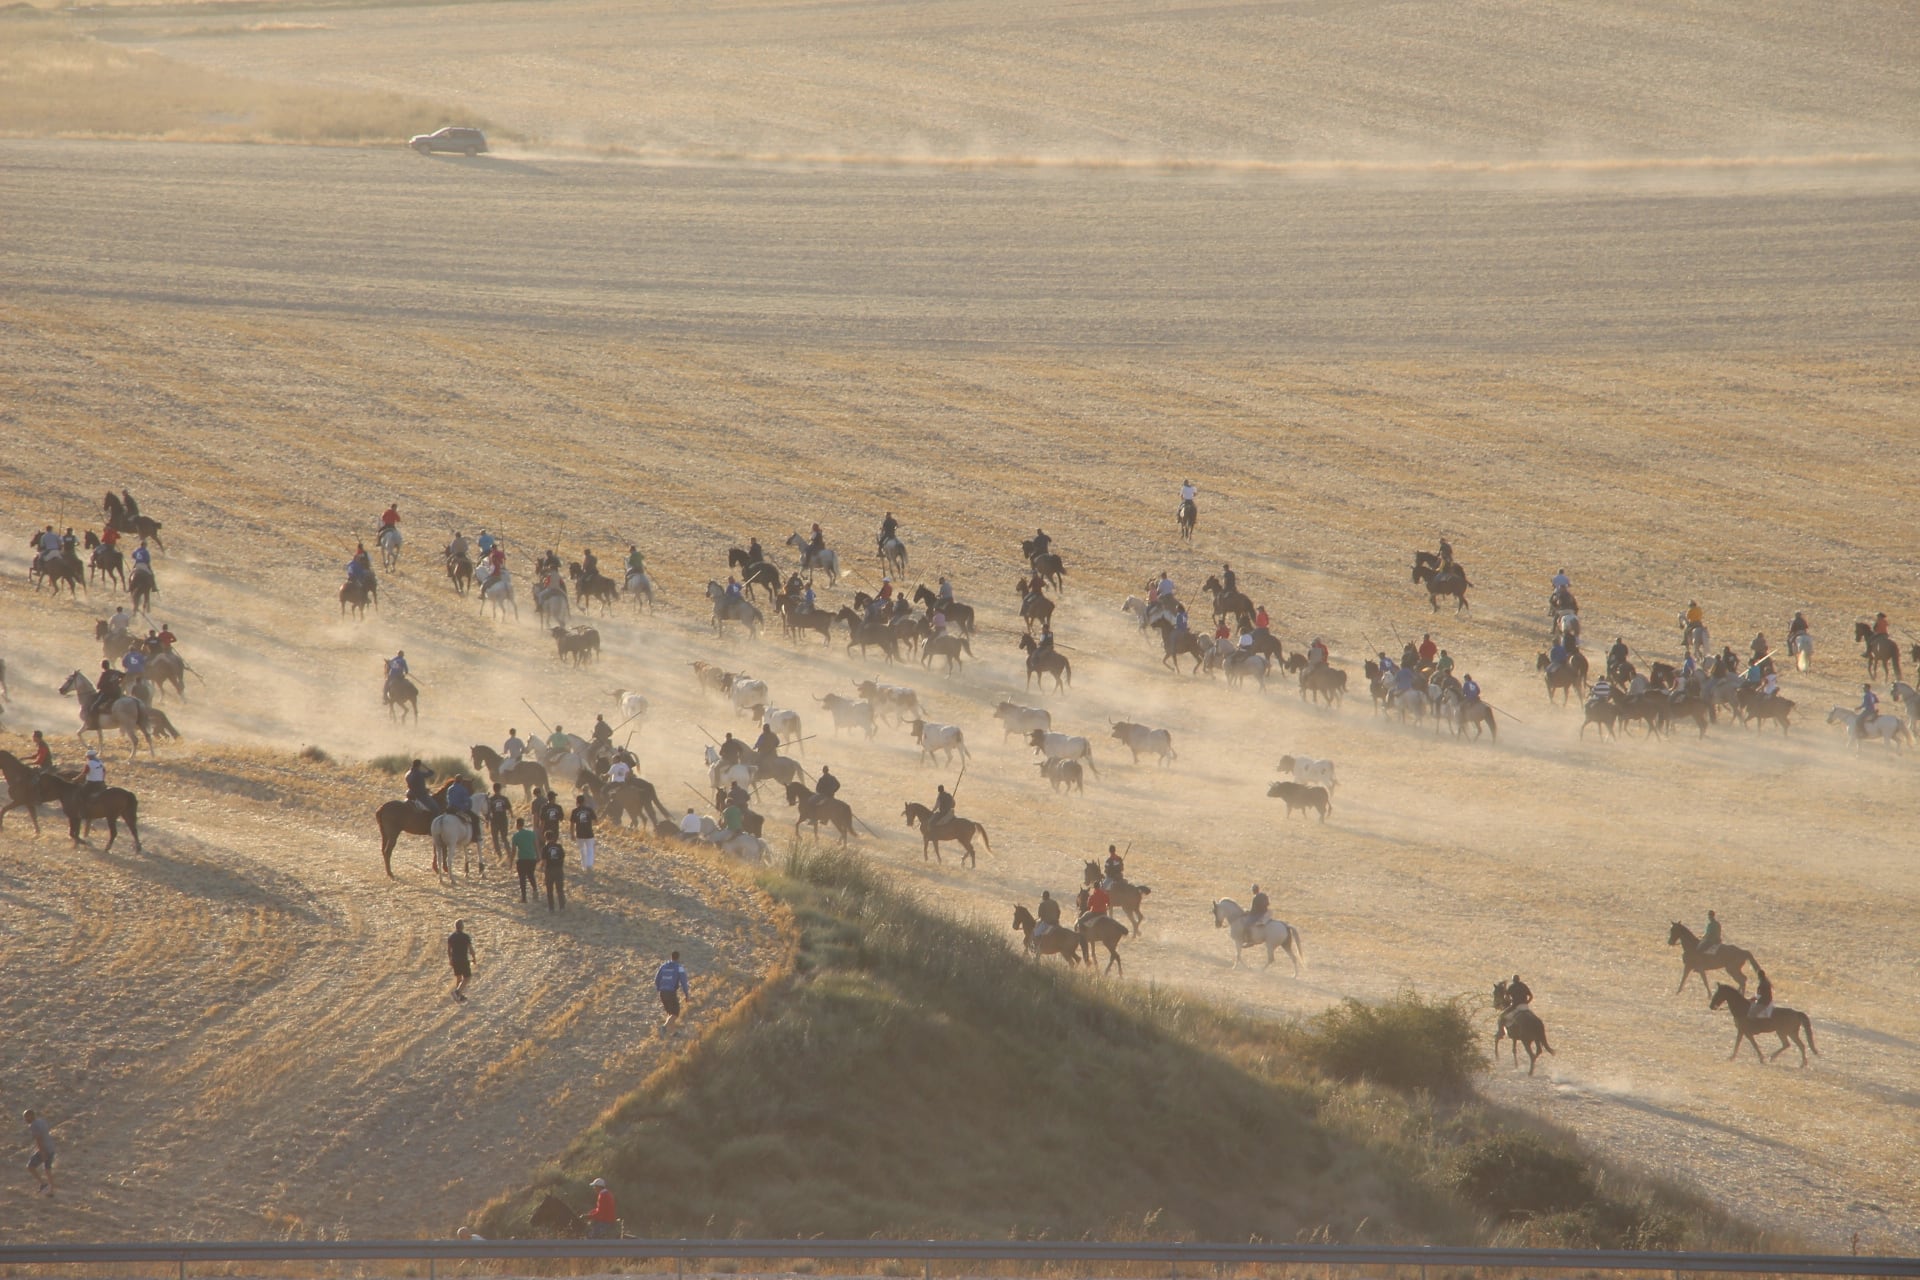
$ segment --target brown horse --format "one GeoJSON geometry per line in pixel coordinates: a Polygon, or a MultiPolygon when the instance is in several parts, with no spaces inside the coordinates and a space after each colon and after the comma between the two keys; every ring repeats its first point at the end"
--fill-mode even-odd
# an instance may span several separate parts
{"type": "Polygon", "coordinates": [[[73,846],[77,848],[81,838],[83,821],[90,826],[93,820],[103,818],[109,823],[109,836],[102,852],[110,851],[118,832],[120,822],[124,820],[133,839],[136,853],[142,852],[137,820],[138,808],[137,796],[124,788],[110,787],[90,796],[83,795],[84,784],[50,771],[39,778],[40,793],[59,802],[68,819],[73,846]]]}
{"type": "Polygon", "coordinates": [[[1855,640],[1864,644],[1864,651],[1869,679],[1875,678],[1876,672],[1883,677],[1890,671],[1893,679],[1902,679],[1901,659],[1898,645],[1890,636],[1874,633],[1871,622],[1855,622],[1855,640]]]}
{"type": "Polygon", "coordinates": [[[451,777],[433,795],[436,805],[430,810],[424,810],[405,799],[388,801],[376,810],[375,818],[380,831],[382,844],[381,852],[389,878],[395,878],[392,869],[392,855],[400,835],[430,836],[433,819],[445,811],[444,793],[452,783],[451,777]]]}
{"type": "Polygon", "coordinates": [[[1728,984],[1718,984],[1710,1002],[1710,1009],[1728,1008],[1736,1027],[1736,1039],[1730,1059],[1737,1058],[1739,1045],[1744,1041],[1752,1043],[1756,1053],[1765,1063],[1774,1060],[1791,1045],[1799,1048],[1803,1068],[1807,1063],[1807,1052],[1810,1047],[1817,1057],[1819,1052],[1815,1044],[1810,1018],[1802,1012],[1775,1005],[1768,1016],[1756,1018],[1751,1016],[1752,1000],[1728,984]],[[1776,1034],[1781,1044],[1771,1057],[1764,1055],[1757,1045],[1756,1035],[1769,1032],[1776,1034]],[[1802,1032],[1806,1034],[1804,1044],[1801,1038],[1802,1032]]]}
{"type": "Polygon", "coordinates": [[[1529,1076],[1533,1075],[1541,1052],[1555,1054],[1547,1040],[1544,1024],[1528,1003],[1516,1005],[1509,999],[1507,981],[1501,981],[1494,986],[1493,1003],[1499,1017],[1494,1046],[1495,1056],[1503,1037],[1511,1042],[1513,1063],[1517,1066],[1517,1052],[1523,1044],[1530,1055],[1529,1076]]]}
{"type": "Polygon", "coordinates": [[[1127,927],[1109,915],[1088,913],[1082,915],[1077,923],[1075,932],[1080,939],[1082,958],[1091,966],[1094,962],[1093,946],[1103,945],[1109,953],[1109,961],[1102,973],[1118,968],[1124,977],[1124,968],[1116,947],[1129,933],[1127,927]]]}
{"type": "Polygon", "coordinates": [[[523,758],[518,764],[508,767],[499,753],[484,745],[475,744],[470,747],[470,758],[474,766],[486,770],[490,784],[518,785],[522,787],[525,801],[531,802],[536,794],[545,790],[549,784],[546,768],[536,761],[523,758]]]}
{"type": "Polygon", "coordinates": [[[1031,688],[1034,677],[1039,676],[1044,690],[1046,677],[1052,675],[1056,692],[1063,691],[1063,681],[1069,686],[1072,680],[1071,663],[1063,654],[1052,650],[1041,651],[1031,634],[1020,636],[1016,646],[1028,655],[1026,660],[1027,688],[1031,688]]]}
{"type": "Polygon", "coordinates": [[[1076,930],[1059,926],[1037,935],[1038,922],[1024,905],[1015,905],[1012,928],[1023,933],[1025,948],[1037,958],[1053,955],[1063,956],[1070,965],[1079,963],[1085,950],[1084,941],[1076,930]]]}
{"type": "Polygon", "coordinates": [[[818,838],[820,822],[826,821],[839,832],[841,844],[846,844],[852,833],[854,817],[849,805],[835,797],[822,797],[798,780],[786,784],[786,802],[797,809],[798,815],[795,824],[796,838],[802,823],[812,823],[814,837],[818,838]]]}
{"type": "Polygon", "coordinates": [[[1668,945],[1682,947],[1683,972],[1676,994],[1685,987],[1688,979],[1695,973],[1701,974],[1704,989],[1711,995],[1711,988],[1705,975],[1709,972],[1723,970],[1738,981],[1740,991],[1744,993],[1748,980],[1743,967],[1754,962],[1750,951],[1723,943],[1712,954],[1703,954],[1698,938],[1682,923],[1673,921],[1670,928],[1668,945]]]}
{"type": "Polygon", "coordinates": [[[1457,563],[1443,569],[1428,562],[1433,558],[1425,553],[1419,553],[1412,571],[1412,580],[1425,586],[1429,594],[1431,610],[1437,611],[1439,598],[1450,595],[1456,599],[1456,612],[1469,611],[1470,605],[1465,594],[1473,584],[1468,580],[1465,570],[1457,563]]]}
{"type": "MultiPolygon", "coordinates": [[[[1122,880],[1108,888],[1109,899],[1114,906],[1127,915],[1136,933],[1140,931],[1143,923],[1143,897],[1151,892],[1150,886],[1138,885],[1122,880]]],[[[1083,869],[1083,883],[1090,887],[1100,883],[1105,878],[1103,869],[1097,861],[1087,860],[1083,869]]]]}
{"type": "Polygon", "coordinates": [[[977,835],[991,853],[991,846],[984,826],[967,818],[951,816],[935,821],[930,808],[919,803],[907,803],[903,810],[903,817],[910,829],[918,827],[923,837],[923,863],[930,846],[936,862],[943,862],[938,845],[944,841],[958,842],[964,850],[963,863],[977,867],[977,858],[972,845],[972,838],[977,835]]]}
{"type": "Polygon", "coordinates": [[[38,805],[53,802],[54,797],[43,793],[37,784],[38,776],[27,764],[8,752],[0,749],[0,777],[4,777],[9,797],[8,803],[0,809],[0,826],[3,826],[5,814],[19,808],[25,808],[33,822],[35,833],[39,834],[38,805]]]}

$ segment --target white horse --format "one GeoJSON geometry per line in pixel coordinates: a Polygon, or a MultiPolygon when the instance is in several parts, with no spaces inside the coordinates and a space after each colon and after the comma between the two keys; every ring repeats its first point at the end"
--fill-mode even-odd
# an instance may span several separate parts
{"type": "Polygon", "coordinates": [[[725,621],[738,621],[746,626],[750,638],[756,638],[763,618],[761,611],[743,597],[729,597],[724,587],[716,581],[709,580],[706,587],[706,595],[712,603],[713,612],[712,623],[715,634],[720,634],[725,621]]]}
{"type": "Polygon", "coordinates": [[[497,618],[504,618],[510,607],[514,618],[518,618],[517,601],[514,594],[510,571],[503,568],[495,574],[483,576],[477,574],[475,580],[478,585],[482,611],[492,604],[497,618]]]}
{"type": "Polygon", "coordinates": [[[625,590],[634,598],[637,607],[643,596],[649,613],[653,610],[655,586],[650,577],[644,573],[629,573],[624,581],[625,590]]]}
{"type": "Polygon", "coordinates": [[[723,851],[744,860],[764,862],[770,849],[765,841],[746,832],[729,832],[711,817],[701,817],[701,839],[714,844],[723,851]]]}
{"type": "Polygon", "coordinates": [[[1284,949],[1292,962],[1296,978],[1301,973],[1305,961],[1303,940],[1298,930],[1286,922],[1270,917],[1256,926],[1249,927],[1245,910],[1233,899],[1223,898],[1212,904],[1216,927],[1226,927],[1234,946],[1234,965],[1243,964],[1242,952],[1247,948],[1264,945],[1267,951],[1267,965],[1272,966],[1276,949],[1284,949]]]}
{"type": "Polygon", "coordinates": [[[908,561],[908,554],[904,542],[897,537],[890,537],[880,545],[879,552],[884,569],[891,575],[904,575],[908,561]]]}
{"type": "Polygon", "coordinates": [[[757,767],[748,763],[724,764],[715,748],[710,745],[705,748],[705,757],[708,767],[711,787],[716,793],[726,790],[736,783],[743,787],[754,787],[758,772],[757,767]]]}
{"type": "Polygon", "coordinates": [[[535,759],[547,770],[551,781],[569,780],[568,785],[578,785],[579,776],[590,772],[589,760],[590,744],[577,735],[561,733],[561,745],[556,747],[548,740],[529,734],[528,746],[535,759]]]}
{"type": "Polygon", "coordinates": [[[808,541],[796,530],[786,541],[786,545],[799,549],[802,569],[825,571],[828,577],[830,585],[837,584],[839,569],[837,555],[831,548],[824,548],[817,552],[812,550],[808,541]]]}
{"type": "Polygon", "coordinates": [[[1789,652],[1794,656],[1798,670],[1805,673],[1810,671],[1813,645],[1810,632],[1801,632],[1791,638],[1788,645],[1789,652]]]}
{"type": "Polygon", "coordinates": [[[377,544],[381,553],[382,566],[384,570],[390,570],[397,566],[404,539],[398,526],[390,525],[383,527],[377,536],[377,544]]]}
{"type": "Polygon", "coordinates": [[[480,850],[479,864],[480,874],[485,875],[485,851],[474,833],[482,828],[483,823],[477,821],[470,825],[466,817],[449,811],[436,816],[430,824],[430,830],[436,874],[445,874],[450,881],[453,877],[452,858],[456,849],[464,846],[467,852],[466,869],[471,875],[474,850],[480,850]]]}
{"type": "Polygon", "coordinates": [[[570,603],[566,589],[556,582],[545,585],[536,585],[534,596],[537,616],[543,627],[566,626],[570,617],[570,603]]]}
{"type": "Polygon", "coordinates": [[[1905,708],[1910,732],[1920,729],[1920,693],[1911,685],[1903,681],[1897,681],[1890,687],[1890,697],[1905,708]]]}
{"type": "Polygon", "coordinates": [[[1911,744],[1914,739],[1906,724],[1898,715],[1878,714],[1869,722],[1861,724],[1861,712],[1837,706],[1831,708],[1826,722],[1830,724],[1845,723],[1848,742],[1857,747],[1870,737],[1888,746],[1898,748],[1904,743],[1911,744]]]}

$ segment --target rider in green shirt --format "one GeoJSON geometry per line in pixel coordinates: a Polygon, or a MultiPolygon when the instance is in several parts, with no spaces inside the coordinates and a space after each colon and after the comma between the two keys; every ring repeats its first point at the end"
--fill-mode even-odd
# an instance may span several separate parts
{"type": "Polygon", "coordinates": [[[1701,938],[1701,951],[1706,954],[1715,951],[1720,947],[1722,939],[1722,929],[1715,913],[1710,909],[1708,921],[1701,938]]]}
{"type": "Polygon", "coordinates": [[[638,551],[637,546],[631,544],[625,562],[628,575],[645,574],[644,555],[638,551]]]}

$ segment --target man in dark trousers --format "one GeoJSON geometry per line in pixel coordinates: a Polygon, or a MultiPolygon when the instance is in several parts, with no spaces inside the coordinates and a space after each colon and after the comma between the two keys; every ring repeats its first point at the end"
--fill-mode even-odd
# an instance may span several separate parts
{"type": "Polygon", "coordinates": [[[672,952],[669,961],[660,966],[656,974],[656,988],[660,1002],[667,1015],[659,1028],[663,1033],[676,1026],[681,1015],[683,997],[690,1001],[690,985],[687,971],[680,960],[680,954],[677,950],[672,952]]]}
{"type": "Polygon", "coordinates": [[[510,840],[512,833],[513,814],[510,799],[504,794],[503,784],[494,783],[490,794],[486,800],[486,811],[492,851],[498,856],[504,858],[510,856],[510,840]]]}
{"type": "Polygon", "coordinates": [[[540,858],[540,847],[536,833],[526,827],[526,819],[516,819],[516,827],[511,839],[518,879],[520,900],[523,904],[528,902],[528,892],[531,888],[536,901],[540,895],[535,877],[540,858]]]}
{"type": "Polygon", "coordinates": [[[549,911],[565,909],[565,848],[557,822],[542,851],[542,862],[549,911]]]}
{"type": "Polygon", "coordinates": [[[455,979],[452,995],[456,1001],[463,1002],[467,1000],[464,989],[470,979],[475,955],[472,939],[465,931],[464,920],[456,920],[455,926],[446,943],[449,960],[455,979]]]}

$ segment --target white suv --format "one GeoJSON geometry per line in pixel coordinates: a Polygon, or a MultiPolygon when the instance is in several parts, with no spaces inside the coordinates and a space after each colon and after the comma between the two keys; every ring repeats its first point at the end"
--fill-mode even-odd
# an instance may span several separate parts
{"type": "Polygon", "coordinates": [[[488,151],[486,140],[481,130],[465,127],[445,127],[433,133],[413,136],[409,141],[409,146],[423,155],[438,151],[457,152],[472,157],[488,151]]]}

